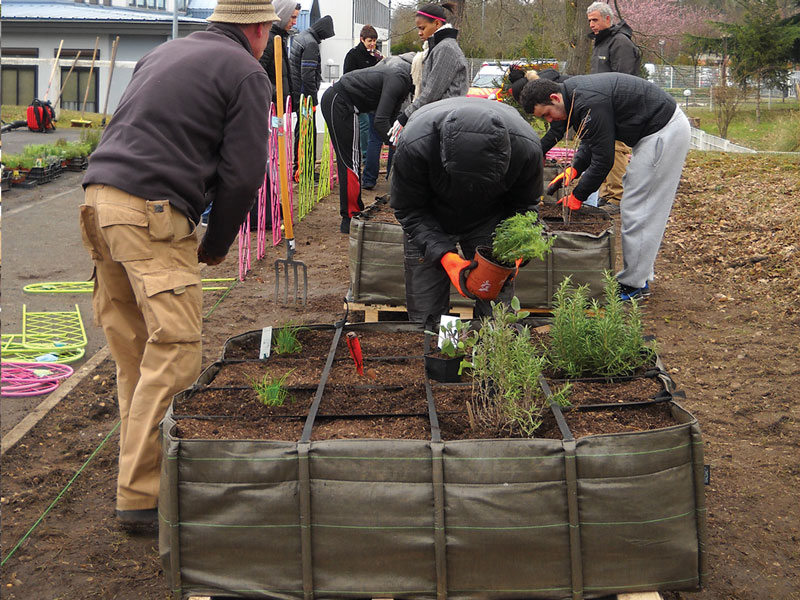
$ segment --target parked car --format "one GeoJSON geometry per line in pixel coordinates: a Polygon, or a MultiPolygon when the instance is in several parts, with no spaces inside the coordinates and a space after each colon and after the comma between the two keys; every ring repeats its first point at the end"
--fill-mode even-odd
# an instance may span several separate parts
{"type": "Polygon", "coordinates": [[[501,64],[496,64],[484,63],[474,77],[467,94],[468,97],[473,97],[486,98],[492,100],[496,100],[498,91],[502,85],[503,79],[508,67],[511,63],[505,65],[501,64]]]}

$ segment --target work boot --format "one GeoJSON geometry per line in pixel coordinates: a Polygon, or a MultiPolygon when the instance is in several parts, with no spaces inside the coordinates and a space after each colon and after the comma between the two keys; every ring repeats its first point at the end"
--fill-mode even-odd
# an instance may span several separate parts
{"type": "Polygon", "coordinates": [[[606,198],[599,198],[597,206],[606,212],[610,215],[615,215],[620,213],[619,201],[614,200],[610,200],[606,198]]]}
{"type": "Polygon", "coordinates": [[[116,518],[122,529],[132,533],[156,531],[158,527],[158,508],[150,509],[128,510],[116,510],[116,518]]]}

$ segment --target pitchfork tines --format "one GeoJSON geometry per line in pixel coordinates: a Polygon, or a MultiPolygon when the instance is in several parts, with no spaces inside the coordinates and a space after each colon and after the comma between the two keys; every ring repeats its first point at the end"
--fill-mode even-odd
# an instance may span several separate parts
{"type": "Polygon", "coordinates": [[[287,240],[287,259],[275,259],[275,298],[276,302],[280,302],[281,278],[284,282],[283,287],[283,304],[289,304],[289,289],[292,288],[292,298],[295,305],[299,301],[304,307],[307,303],[307,268],[304,262],[295,260],[293,258],[295,250],[295,239],[287,240]],[[300,292],[300,281],[302,275],[302,295],[300,292]],[[281,270],[283,271],[282,277],[281,270]]]}

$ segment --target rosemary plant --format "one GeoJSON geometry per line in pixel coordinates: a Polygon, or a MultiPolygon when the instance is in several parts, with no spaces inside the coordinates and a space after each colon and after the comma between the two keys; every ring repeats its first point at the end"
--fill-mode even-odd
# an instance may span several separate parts
{"type": "Polygon", "coordinates": [[[591,375],[609,378],[631,374],[640,367],[652,361],[656,350],[644,341],[642,330],[641,311],[635,300],[630,303],[630,310],[619,298],[619,286],[612,273],[606,272],[604,276],[604,304],[588,299],[588,285],[573,287],[569,278],[564,279],[556,292],[550,336],[549,359],[554,368],[571,377],[591,375]]]}

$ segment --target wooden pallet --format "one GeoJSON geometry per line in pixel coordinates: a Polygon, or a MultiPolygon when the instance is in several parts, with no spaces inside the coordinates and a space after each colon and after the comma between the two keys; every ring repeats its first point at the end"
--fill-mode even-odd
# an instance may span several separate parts
{"type": "MultiPolygon", "coordinates": [[[[380,320],[380,313],[407,313],[405,305],[397,305],[362,303],[350,302],[345,307],[349,307],[350,312],[357,311],[364,311],[365,315],[364,322],[376,322],[380,320]]],[[[473,306],[452,306],[448,313],[464,320],[468,320],[472,318],[473,310],[473,306]]],[[[531,314],[541,316],[548,316],[552,314],[552,310],[545,308],[523,308],[522,310],[529,311],[531,314]]],[[[392,319],[383,319],[386,320],[394,320],[392,319]]]]}

